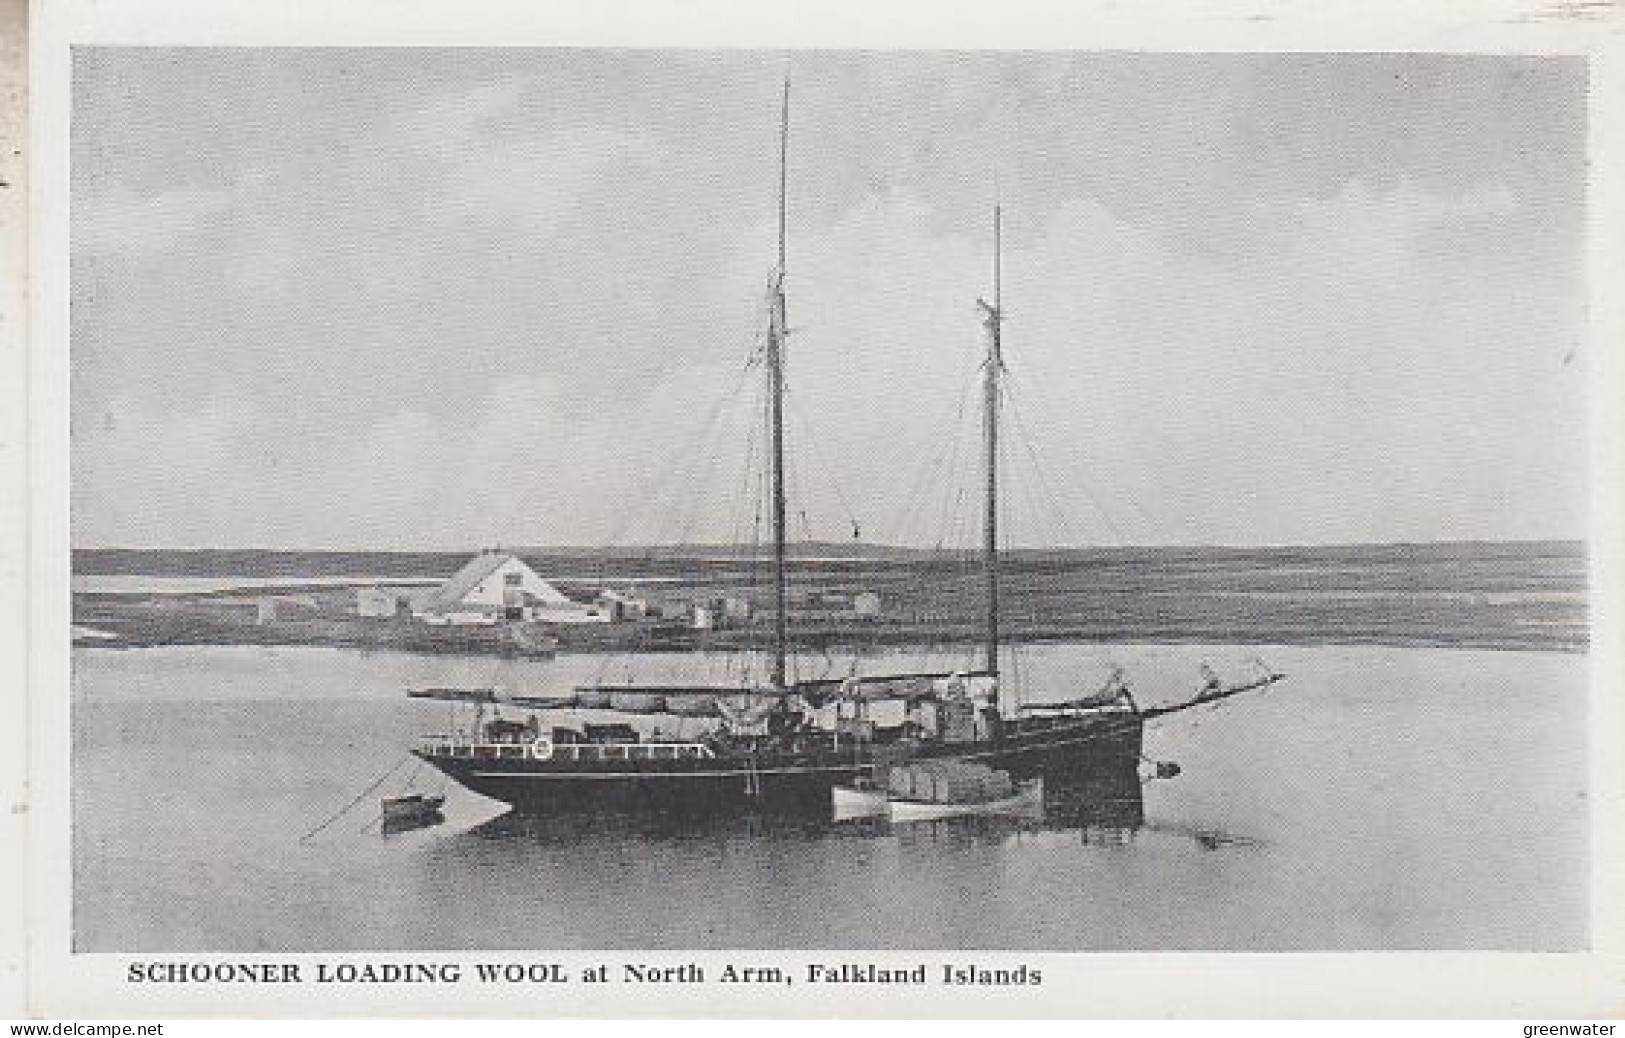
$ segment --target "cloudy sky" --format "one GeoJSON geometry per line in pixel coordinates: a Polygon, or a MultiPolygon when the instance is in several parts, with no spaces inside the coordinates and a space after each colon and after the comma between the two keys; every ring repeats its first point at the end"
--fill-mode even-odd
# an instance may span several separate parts
{"type": "Polygon", "coordinates": [[[459,548],[491,543],[588,544],[750,537],[759,371],[746,368],[765,321],[761,293],[774,259],[778,89],[793,75],[789,273],[795,533],[931,544],[970,533],[978,295],[989,286],[991,205],[1004,206],[1006,337],[1015,419],[1008,442],[1010,536],[1019,543],[1299,543],[1584,535],[1584,66],[1574,59],[1369,56],[79,49],[73,78],[73,528],[77,545],[459,548]]]}

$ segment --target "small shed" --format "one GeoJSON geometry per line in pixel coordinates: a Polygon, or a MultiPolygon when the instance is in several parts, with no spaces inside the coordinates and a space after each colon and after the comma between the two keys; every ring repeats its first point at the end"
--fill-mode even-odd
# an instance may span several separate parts
{"type": "Polygon", "coordinates": [[[356,611],[359,616],[373,618],[391,618],[410,611],[410,604],[406,595],[396,589],[384,587],[363,587],[356,590],[356,611]]]}

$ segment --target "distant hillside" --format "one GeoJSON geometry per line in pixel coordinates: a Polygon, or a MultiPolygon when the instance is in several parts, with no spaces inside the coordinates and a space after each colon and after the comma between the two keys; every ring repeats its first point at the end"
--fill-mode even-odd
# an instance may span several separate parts
{"type": "MultiPolygon", "coordinates": [[[[1198,546],[1013,549],[1003,555],[1011,570],[1072,569],[1078,567],[1144,567],[1225,566],[1247,568],[1437,565],[1458,562],[1541,560],[1570,563],[1583,574],[1586,546],[1578,541],[1466,542],[1259,547],[1198,546]]],[[[78,575],[223,576],[362,576],[430,577],[451,574],[478,549],[461,552],[328,551],[272,549],[156,549],[96,548],[73,550],[72,569],[78,575]]],[[[769,549],[758,545],[688,545],[616,547],[533,546],[508,548],[541,569],[614,570],[627,573],[687,571],[713,564],[740,566],[767,559],[769,549]]],[[[959,568],[975,562],[976,554],[962,549],[941,549],[842,542],[811,542],[792,545],[790,555],[801,567],[887,565],[959,568]]]]}
{"type": "MultiPolygon", "coordinates": [[[[1478,591],[1528,590],[1583,591],[1587,581],[1584,546],[1574,541],[1519,541],[1515,543],[1364,544],[1316,547],[1080,547],[1076,549],[1023,549],[1004,553],[1003,570],[1013,577],[1088,577],[1091,584],[1127,590],[1175,591],[1186,585],[1204,590],[1390,588],[1478,591]]],[[[143,577],[334,577],[435,578],[452,574],[473,552],[282,551],[278,549],[102,549],[73,551],[74,575],[139,575],[143,577]]],[[[524,547],[512,550],[545,575],[570,580],[664,577],[691,583],[766,583],[770,561],[759,548],[732,546],[691,546],[678,549],[591,549],[587,547],[524,547]]],[[[799,544],[791,554],[791,572],[802,583],[863,583],[889,585],[927,578],[937,583],[979,569],[981,560],[972,552],[906,547],[799,544]]]]}

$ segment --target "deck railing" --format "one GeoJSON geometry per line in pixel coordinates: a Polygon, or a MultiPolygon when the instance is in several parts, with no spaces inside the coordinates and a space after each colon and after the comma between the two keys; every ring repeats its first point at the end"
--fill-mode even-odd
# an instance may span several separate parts
{"type": "Polygon", "coordinates": [[[499,760],[504,759],[562,760],[575,762],[689,760],[714,758],[711,747],[701,743],[671,742],[616,743],[553,743],[543,740],[532,742],[485,742],[458,736],[429,735],[420,740],[420,749],[433,755],[458,758],[499,760]]]}

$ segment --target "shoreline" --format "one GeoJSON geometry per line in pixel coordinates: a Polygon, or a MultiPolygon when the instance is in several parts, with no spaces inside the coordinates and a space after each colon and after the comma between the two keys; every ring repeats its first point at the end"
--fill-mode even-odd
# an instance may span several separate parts
{"type": "MultiPolygon", "coordinates": [[[[1116,629],[1004,635],[1006,646],[1087,645],[1142,645],[1161,646],[1212,645],[1307,648],[1368,648],[1516,652],[1549,652],[1582,656],[1590,654],[1589,640],[1582,638],[1522,637],[1499,634],[1467,634],[1451,637],[1373,631],[1328,633],[1216,630],[1155,631],[1116,629]]],[[[457,644],[405,644],[383,640],[321,639],[286,637],[244,638],[134,639],[98,629],[72,640],[72,649],[123,651],[170,648],[300,648],[403,653],[422,656],[546,660],[559,655],[633,655],[764,650],[769,642],[765,639],[716,641],[697,638],[686,644],[634,645],[605,642],[560,646],[556,652],[527,652],[497,645],[457,644]]],[[[792,650],[807,653],[842,652],[862,655],[878,651],[933,651],[956,647],[974,648],[981,643],[975,637],[928,637],[902,632],[869,641],[811,638],[793,643],[792,650]]]]}

